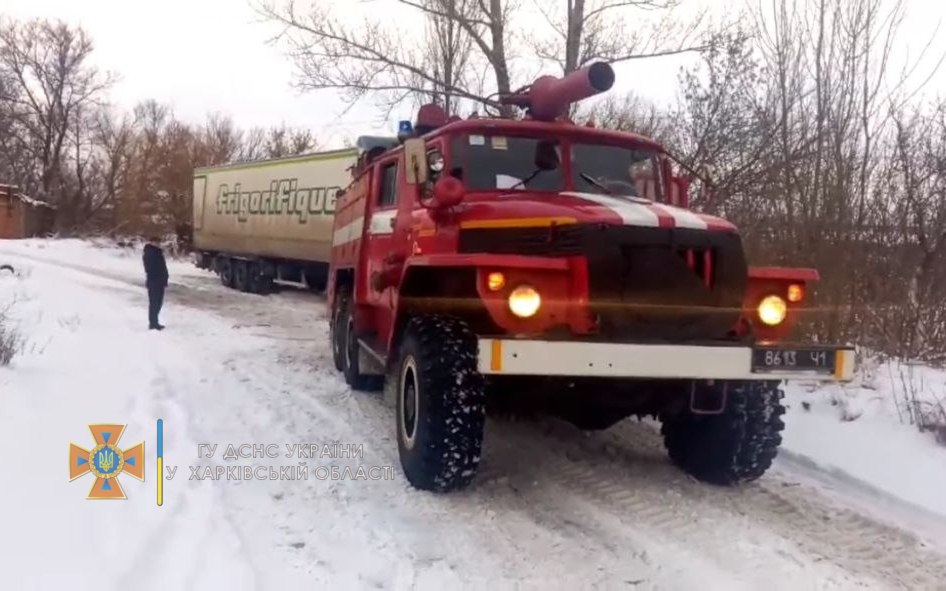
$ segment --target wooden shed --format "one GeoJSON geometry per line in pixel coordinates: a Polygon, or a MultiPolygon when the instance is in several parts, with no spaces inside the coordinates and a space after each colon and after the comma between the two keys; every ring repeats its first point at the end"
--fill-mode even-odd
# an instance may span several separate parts
{"type": "Polygon", "coordinates": [[[8,185],[0,185],[0,239],[18,239],[46,235],[53,231],[55,209],[49,204],[32,199],[20,193],[17,187],[8,185]]]}

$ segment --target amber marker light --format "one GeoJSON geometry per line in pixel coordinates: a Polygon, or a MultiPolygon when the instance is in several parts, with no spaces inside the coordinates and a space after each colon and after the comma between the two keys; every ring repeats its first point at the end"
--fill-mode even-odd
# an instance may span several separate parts
{"type": "Polygon", "coordinates": [[[798,284],[789,284],[787,292],[787,298],[789,302],[796,303],[801,302],[804,296],[804,289],[802,285],[798,284]]]}
{"type": "Polygon", "coordinates": [[[487,286],[490,291],[498,291],[502,289],[506,284],[506,279],[503,273],[499,272],[490,272],[487,277],[487,286]]]}

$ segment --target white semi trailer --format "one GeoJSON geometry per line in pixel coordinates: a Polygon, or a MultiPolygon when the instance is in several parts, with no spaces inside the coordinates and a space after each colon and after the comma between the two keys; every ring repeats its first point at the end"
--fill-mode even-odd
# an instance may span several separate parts
{"type": "Polygon", "coordinates": [[[350,167],[357,161],[358,149],[346,149],[292,157],[194,169],[193,240],[199,267],[214,270],[226,286],[249,292],[268,293],[275,282],[299,285],[319,292],[325,289],[332,242],[332,231],[336,195],[351,182],[350,167]]]}

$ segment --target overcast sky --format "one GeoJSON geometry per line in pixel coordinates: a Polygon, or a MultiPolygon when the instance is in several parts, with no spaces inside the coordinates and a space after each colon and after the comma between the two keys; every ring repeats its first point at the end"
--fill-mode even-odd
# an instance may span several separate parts
{"type": "MultiPolygon", "coordinates": [[[[119,73],[121,80],[111,93],[112,100],[125,108],[149,97],[172,105],[178,117],[195,122],[203,121],[208,112],[218,112],[231,116],[240,127],[277,125],[282,122],[312,128],[323,145],[339,146],[343,137],[379,133],[392,134],[397,126],[377,124],[377,111],[368,103],[338,118],[346,104],[327,90],[300,94],[290,86],[293,70],[289,60],[265,42],[273,33],[271,26],[261,22],[247,0],[0,0],[0,14],[20,18],[38,16],[55,17],[84,26],[97,46],[93,58],[99,67],[119,73]]],[[[619,67],[616,90],[633,88],[637,93],[659,102],[671,100],[676,88],[678,69],[692,58],[674,57],[636,61],[619,67]]],[[[904,27],[903,48],[929,38],[932,28],[946,13],[946,3],[935,0],[912,0],[911,18],[904,27]]],[[[716,11],[743,5],[742,0],[712,2],[716,11]]],[[[946,66],[933,83],[931,90],[946,90],[946,66]]],[[[356,0],[339,0],[341,6],[356,0]]],[[[396,113],[409,119],[410,112],[396,113]]],[[[946,26],[939,37],[946,38],[946,26]]]]}

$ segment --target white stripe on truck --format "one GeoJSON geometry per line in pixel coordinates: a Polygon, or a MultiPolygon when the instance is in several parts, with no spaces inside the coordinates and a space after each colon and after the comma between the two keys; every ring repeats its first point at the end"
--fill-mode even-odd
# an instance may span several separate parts
{"type": "MultiPolygon", "coordinates": [[[[333,237],[333,247],[344,245],[361,238],[364,228],[364,218],[359,218],[334,231],[333,237]]],[[[385,235],[393,233],[392,221],[396,215],[396,210],[387,210],[374,213],[371,218],[368,229],[368,233],[372,235],[385,235]]]]}
{"type": "Polygon", "coordinates": [[[645,205],[609,196],[587,193],[567,192],[561,194],[580,199],[607,208],[620,217],[625,225],[655,227],[659,227],[659,219],[656,213],[645,205]]]}
{"type": "Polygon", "coordinates": [[[375,212],[372,216],[369,228],[369,233],[374,235],[393,234],[393,229],[392,222],[396,215],[397,211],[395,210],[386,210],[375,212]]]}
{"type": "Polygon", "coordinates": [[[346,244],[355,240],[360,239],[363,229],[363,218],[359,218],[336,230],[333,235],[333,246],[340,246],[346,244]]]}
{"type": "Polygon", "coordinates": [[[656,203],[644,200],[636,201],[630,200],[640,198],[622,198],[605,195],[575,192],[562,194],[597,204],[610,210],[621,218],[625,225],[652,227],[659,227],[658,211],[673,218],[675,227],[702,230],[708,230],[708,224],[697,215],[686,209],[663,203],[656,203]]]}
{"type": "Polygon", "coordinates": [[[702,230],[708,230],[708,223],[702,219],[697,215],[690,211],[682,208],[667,204],[661,203],[656,203],[651,206],[662,211],[673,217],[675,223],[675,227],[702,230]]]}

